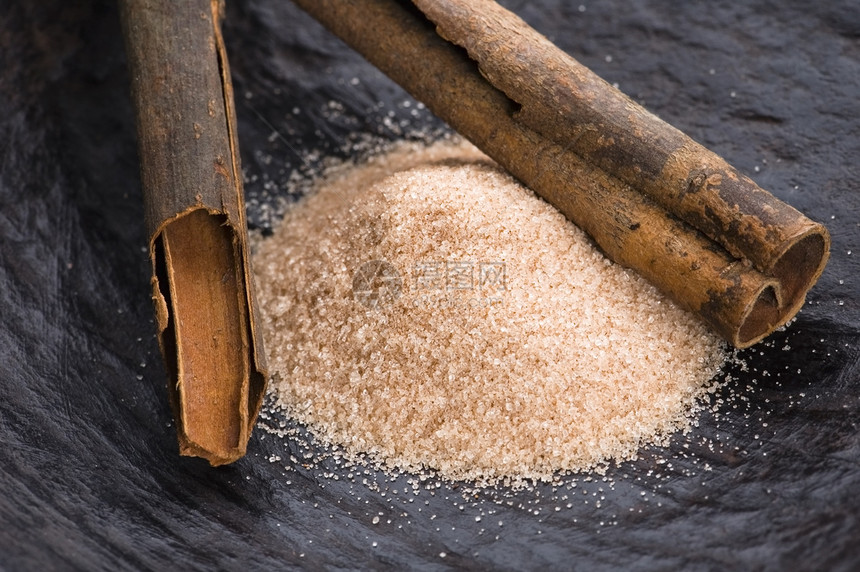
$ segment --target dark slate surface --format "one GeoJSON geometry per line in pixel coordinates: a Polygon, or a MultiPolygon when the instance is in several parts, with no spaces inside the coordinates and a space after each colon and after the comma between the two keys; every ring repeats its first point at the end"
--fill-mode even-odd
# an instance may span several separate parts
{"type": "MultiPolygon", "coordinates": [[[[513,493],[499,490],[464,499],[462,489],[445,484],[403,502],[404,493],[372,491],[358,478],[325,476],[327,462],[304,468],[305,449],[257,431],[248,457],[227,468],[213,469],[198,460],[177,457],[150,307],[136,150],[116,8],[109,1],[9,1],[0,4],[0,431],[0,568],[7,570],[66,570],[357,568],[635,569],[857,569],[860,565],[860,272],[860,11],[852,0],[812,3],[800,0],[591,2],[507,2],[525,19],[634,98],[724,156],[768,189],[829,226],[833,236],[832,260],[795,325],[766,345],[744,352],[750,367],[720,393],[715,413],[702,414],[699,426],[664,449],[647,449],[640,460],[609,469],[608,479],[567,478],[565,487],[513,493]]],[[[348,137],[370,133],[392,140],[411,130],[441,127],[425,111],[414,115],[402,92],[287,2],[272,0],[231,1],[226,32],[234,71],[251,222],[264,230],[272,224],[271,207],[310,149],[342,156],[348,137]]],[[[369,481],[403,490],[405,477],[390,483],[370,472],[369,481]]]]}

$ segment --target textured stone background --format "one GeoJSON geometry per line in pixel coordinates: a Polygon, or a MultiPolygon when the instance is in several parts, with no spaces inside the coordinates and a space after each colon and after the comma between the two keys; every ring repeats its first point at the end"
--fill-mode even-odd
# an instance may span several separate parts
{"type": "MultiPolygon", "coordinates": [[[[300,463],[304,451],[257,431],[247,458],[227,468],[211,469],[199,460],[178,458],[151,314],[136,151],[118,19],[113,1],[8,1],[0,5],[0,490],[0,569],[278,569],[290,566],[360,568],[657,568],[856,569],[860,562],[860,288],[860,10],[852,0],[811,3],[801,0],[698,3],[666,0],[561,2],[505,2],[539,30],[647,107],[724,156],[772,192],[828,226],[834,236],[831,262],[796,323],[768,344],[743,352],[751,367],[718,396],[728,399],[715,414],[706,413],[693,433],[608,472],[615,486],[579,477],[570,509],[549,486],[506,496],[514,506],[494,504],[503,491],[467,500],[448,484],[405,505],[346,480],[333,481],[300,463]]],[[[369,133],[387,140],[445,128],[425,112],[417,112],[401,91],[288,2],[273,0],[229,1],[226,33],[234,73],[250,219],[261,231],[270,228],[291,172],[305,170],[308,150],[346,157],[349,139],[369,133]]]]}

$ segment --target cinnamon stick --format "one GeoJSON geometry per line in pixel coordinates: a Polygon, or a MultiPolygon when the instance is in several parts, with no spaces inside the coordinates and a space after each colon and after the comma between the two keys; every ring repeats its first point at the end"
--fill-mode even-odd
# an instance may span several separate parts
{"type": "Polygon", "coordinates": [[[750,260],[758,270],[776,277],[781,287],[776,292],[782,304],[796,311],[826,264],[829,241],[826,230],[754,183],[714,153],[638,105],[493,0],[413,0],[416,5],[436,24],[439,35],[466,49],[486,79],[520,105],[516,119],[637,189],[726,248],[736,258],[750,260]]]}
{"type": "Polygon", "coordinates": [[[565,55],[526,24],[493,3],[452,0],[414,1],[430,18],[410,4],[394,0],[294,0],[303,8],[481,149],[586,231],[611,259],[638,271],[683,307],[695,313],[733,345],[747,348],[792,318],[823,269],[829,250],[829,237],[826,230],[740,176],[721,160],[647,112],[565,55]]]}
{"type": "Polygon", "coordinates": [[[262,342],[256,326],[256,308],[249,255],[232,88],[221,30],[222,4],[216,0],[122,0],[121,12],[131,79],[131,92],[136,114],[147,229],[153,274],[151,282],[161,350],[169,373],[168,393],[176,420],[180,453],[206,458],[213,465],[229,463],[243,456],[265,391],[266,374],[262,342]]]}

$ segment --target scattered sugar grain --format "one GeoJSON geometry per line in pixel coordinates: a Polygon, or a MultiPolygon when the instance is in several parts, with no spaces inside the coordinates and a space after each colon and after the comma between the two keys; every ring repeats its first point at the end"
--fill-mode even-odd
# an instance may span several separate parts
{"type": "Polygon", "coordinates": [[[468,145],[437,144],[426,148],[410,145],[361,165],[342,168],[318,184],[315,192],[292,208],[272,237],[258,242],[254,259],[265,340],[278,404],[316,435],[355,456],[366,453],[390,466],[412,471],[433,469],[445,478],[491,483],[521,479],[549,480],[556,472],[588,470],[607,461],[634,458],[641,445],[664,441],[673,431],[689,428],[691,412],[726,358],[723,344],[697,320],[674,305],[639,276],[608,261],[578,228],[468,145]],[[353,290],[353,278],[363,263],[384,260],[400,274],[397,292],[369,308],[353,290]],[[492,301],[487,303],[479,284],[481,264],[504,268],[504,283],[495,282],[492,301]],[[472,281],[451,285],[450,269],[472,273],[472,281]],[[428,267],[435,273],[436,283],[426,279],[428,267]]]}

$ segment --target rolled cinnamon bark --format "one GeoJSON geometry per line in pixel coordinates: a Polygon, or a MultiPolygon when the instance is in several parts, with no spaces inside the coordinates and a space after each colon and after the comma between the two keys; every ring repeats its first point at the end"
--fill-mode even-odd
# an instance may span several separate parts
{"type": "MultiPolygon", "coordinates": [[[[685,164],[677,168],[678,150],[687,144],[683,134],[670,128],[640,134],[641,125],[658,120],[593,75],[586,74],[594,89],[581,101],[567,94],[571,80],[552,76],[554,62],[514,65],[522,53],[526,63],[530,52],[518,42],[554,46],[519,20],[504,20],[504,25],[483,32],[482,15],[473,13],[472,2],[415,2],[441,23],[441,33],[462,40],[467,49],[446,41],[416,7],[394,0],[295,0],[297,4],[373,63],[453,127],[587,232],[611,259],[638,271],[683,307],[695,313],[733,345],[744,348],[755,343],[789,320],[799,309],[808,290],[823,270],[829,248],[828,232],[761,190],[724,203],[721,216],[738,210],[740,214],[725,221],[730,233],[753,237],[725,244],[755,243],[754,237],[763,233],[771,241],[756,259],[734,253],[705,233],[715,234],[722,222],[699,229],[665,206],[673,202],[634,187],[626,180],[650,167],[652,171],[643,176],[653,186],[678,184],[685,164]],[[540,67],[532,79],[544,87],[531,97],[541,103],[532,107],[532,100],[507,93],[492,83],[508,86],[493,74],[506,78],[532,65],[540,67]],[[486,72],[467,52],[473,34],[482,37],[487,57],[497,50],[507,63],[486,72]],[[608,147],[600,136],[624,140],[635,149],[630,160],[620,150],[589,154],[588,149],[608,147]],[[592,108],[608,108],[604,124],[592,120],[583,127],[572,113],[593,114],[592,108]],[[780,216],[769,219],[755,216],[756,209],[768,214],[774,208],[780,216]],[[634,126],[630,135],[622,131],[628,121],[634,126]],[[566,98],[575,103],[555,107],[566,98]],[[630,108],[639,116],[629,121],[630,108]],[[580,138],[589,143],[577,149],[580,138]],[[775,224],[783,218],[791,219],[783,225],[775,224]],[[655,159],[634,161],[654,154],[655,159]],[[756,197],[769,196],[763,204],[756,197]]],[[[733,181],[730,171],[713,172],[707,163],[702,169],[703,183],[685,187],[687,194],[678,199],[683,203],[715,195],[723,198],[719,176],[733,181]]],[[[492,15],[502,9],[479,2],[492,15]]],[[[713,207],[698,206],[708,218],[713,207]]]]}
{"type": "Polygon", "coordinates": [[[243,456],[266,388],[265,359],[255,320],[256,308],[249,255],[232,90],[220,25],[222,6],[217,0],[122,0],[121,9],[137,124],[146,222],[153,273],[152,286],[160,345],[169,375],[168,392],[176,420],[181,454],[204,457],[214,465],[231,462],[243,456]]]}
{"type": "Polygon", "coordinates": [[[780,284],[776,297],[792,316],[801,306],[806,293],[822,272],[829,252],[829,237],[825,228],[762,189],[715,154],[638,105],[493,0],[413,0],[436,26],[439,35],[466,49],[486,79],[520,106],[516,119],[654,199],[659,204],[725,247],[734,257],[752,262],[758,270],[775,277],[780,284]]]}

